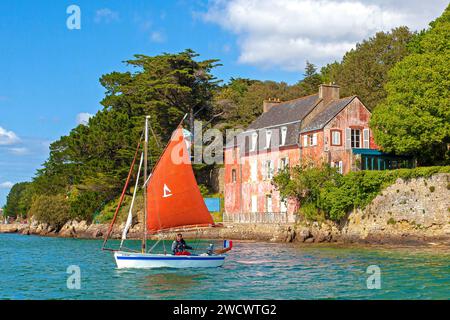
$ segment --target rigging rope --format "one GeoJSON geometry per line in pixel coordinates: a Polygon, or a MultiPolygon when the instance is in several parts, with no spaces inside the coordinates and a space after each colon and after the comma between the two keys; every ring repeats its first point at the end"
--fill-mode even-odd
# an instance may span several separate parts
{"type": "Polygon", "coordinates": [[[135,164],[139,151],[141,144],[142,138],[142,134],[139,140],[138,145],[136,149],[135,155],[130,169],[125,185],[122,191],[122,193],[117,207],[115,213],[104,240],[102,250],[104,249],[107,243],[109,237],[111,233],[117,217],[120,208],[124,199],[128,186],[135,164]]]}

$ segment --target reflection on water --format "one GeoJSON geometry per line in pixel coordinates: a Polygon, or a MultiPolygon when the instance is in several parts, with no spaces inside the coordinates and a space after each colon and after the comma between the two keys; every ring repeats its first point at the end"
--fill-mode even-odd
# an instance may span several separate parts
{"type": "Polygon", "coordinates": [[[182,296],[191,290],[197,290],[196,286],[197,287],[202,285],[201,280],[203,275],[187,274],[182,274],[173,272],[169,272],[165,273],[163,269],[162,272],[164,273],[158,273],[147,276],[143,279],[145,280],[142,285],[142,289],[147,291],[148,290],[159,292],[161,299],[165,297],[173,297],[182,296]]]}
{"type": "MultiPolygon", "coordinates": [[[[326,246],[300,246],[281,244],[246,242],[235,242],[234,248],[222,268],[208,269],[178,269],[132,270],[116,269],[112,253],[100,251],[102,241],[30,237],[15,235],[0,235],[0,256],[6,258],[0,261],[0,299],[231,299],[448,299],[450,284],[450,255],[447,249],[352,247],[326,246]],[[367,275],[366,270],[369,265],[379,265],[383,281],[381,290],[368,290],[366,286],[367,275]],[[66,285],[67,277],[66,269],[70,265],[78,265],[81,269],[82,290],[69,290],[66,285]]],[[[139,248],[140,243],[131,241],[127,246],[139,248]]],[[[209,241],[198,243],[199,248],[208,247],[209,241]]]]}

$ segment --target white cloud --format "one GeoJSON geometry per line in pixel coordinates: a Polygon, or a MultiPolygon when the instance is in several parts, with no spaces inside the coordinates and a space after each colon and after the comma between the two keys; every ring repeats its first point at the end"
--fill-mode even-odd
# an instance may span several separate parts
{"type": "Polygon", "coordinates": [[[267,67],[280,67],[286,70],[296,71],[304,69],[305,61],[308,60],[319,65],[341,59],[344,53],[354,47],[356,43],[368,38],[379,31],[388,31],[395,27],[405,25],[414,30],[423,29],[445,9],[447,1],[442,0],[422,1],[352,0],[323,0],[319,1],[307,0],[212,0],[207,12],[201,15],[204,21],[218,24],[224,29],[237,35],[240,51],[239,62],[246,64],[267,67]]]}
{"type": "Polygon", "coordinates": [[[12,131],[8,131],[5,129],[1,127],[0,128],[0,145],[12,145],[19,142],[20,140],[18,136],[13,132],[12,131]]]}
{"type": "Polygon", "coordinates": [[[86,125],[87,125],[89,121],[90,118],[94,116],[93,115],[88,113],[79,113],[76,117],[76,121],[79,126],[79,124],[86,125]]]}
{"type": "Polygon", "coordinates": [[[161,32],[155,31],[151,33],[150,38],[153,42],[155,42],[160,43],[165,42],[166,39],[164,34],[161,32]]]}
{"type": "Polygon", "coordinates": [[[30,153],[30,150],[24,147],[16,147],[14,148],[10,148],[8,149],[11,154],[22,156],[20,155],[26,155],[30,153]]]}
{"type": "Polygon", "coordinates": [[[111,10],[112,9],[107,8],[103,8],[96,11],[96,14],[94,19],[95,23],[100,23],[104,22],[105,23],[109,23],[114,22],[119,20],[119,13],[111,10]]]}
{"type": "Polygon", "coordinates": [[[14,184],[12,182],[8,181],[1,183],[0,184],[0,189],[10,189],[12,188],[14,184]]]}

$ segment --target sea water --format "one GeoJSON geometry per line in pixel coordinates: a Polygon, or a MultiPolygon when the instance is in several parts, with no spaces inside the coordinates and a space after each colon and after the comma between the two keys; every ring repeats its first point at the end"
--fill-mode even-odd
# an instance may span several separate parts
{"type": "MultiPolygon", "coordinates": [[[[223,267],[208,269],[182,269],[126,270],[117,269],[111,252],[101,251],[102,241],[38,237],[12,234],[0,234],[0,299],[209,299],[404,299],[450,299],[450,252],[446,248],[400,247],[371,247],[327,245],[298,245],[235,241],[234,246],[223,267]]],[[[207,250],[210,241],[193,242],[188,240],[188,244],[194,245],[199,253],[207,250]]],[[[128,241],[127,247],[139,248],[139,241],[128,241]]],[[[118,241],[109,241],[110,246],[117,247],[118,241]]],[[[170,251],[170,242],[165,245],[170,251]]]]}

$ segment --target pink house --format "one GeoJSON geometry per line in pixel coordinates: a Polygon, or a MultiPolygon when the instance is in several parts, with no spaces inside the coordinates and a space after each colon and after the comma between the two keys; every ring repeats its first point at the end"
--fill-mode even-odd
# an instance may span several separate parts
{"type": "Polygon", "coordinates": [[[312,95],[289,101],[281,102],[275,100],[263,101],[263,114],[258,118],[241,134],[225,147],[225,207],[224,220],[238,222],[294,222],[298,204],[294,201],[281,198],[271,181],[277,171],[287,166],[292,167],[309,161],[315,164],[328,163],[344,174],[352,170],[371,169],[387,169],[396,164],[383,158],[373,140],[369,122],[371,113],[357,96],[340,98],[338,85],[321,85],[317,94],[312,95]]]}

